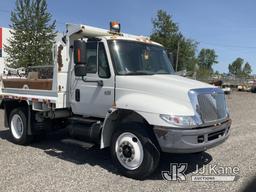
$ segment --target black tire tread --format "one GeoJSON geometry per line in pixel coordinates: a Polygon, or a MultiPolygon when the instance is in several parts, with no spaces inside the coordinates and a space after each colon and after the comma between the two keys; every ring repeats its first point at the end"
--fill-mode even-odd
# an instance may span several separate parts
{"type": "Polygon", "coordinates": [[[9,125],[11,126],[11,121],[12,117],[16,114],[20,115],[21,119],[22,118],[24,125],[24,129],[22,137],[20,139],[16,139],[13,135],[11,129],[11,127],[10,126],[9,129],[10,133],[12,142],[19,145],[26,145],[30,143],[32,139],[31,136],[28,135],[28,119],[26,113],[27,115],[25,108],[23,107],[19,107],[21,108],[16,108],[11,111],[9,118],[9,125]]]}
{"type": "Polygon", "coordinates": [[[150,135],[148,131],[148,127],[146,127],[146,125],[138,123],[127,123],[125,124],[121,124],[120,126],[121,128],[115,131],[112,137],[111,146],[111,155],[114,163],[117,167],[121,174],[126,176],[130,178],[137,179],[141,180],[147,177],[155,171],[158,165],[160,157],[160,153],[152,140],[150,135]],[[141,166],[138,168],[132,171],[125,168],[120,164],[116,156],[115,151],[115,142],[119,135],[124,132],[130,132],[136,135],[140,140],[143,146],[144,152],[144,159],[141,166]]]}

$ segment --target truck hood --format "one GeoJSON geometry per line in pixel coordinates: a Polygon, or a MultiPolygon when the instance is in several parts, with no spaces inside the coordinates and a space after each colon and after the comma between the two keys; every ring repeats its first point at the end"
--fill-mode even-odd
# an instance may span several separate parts
{"type": "Polygon", "coordinates": [[[147,75],[139,76],[116,76],[116,101],[117,107],[146,112],[153,113],[167,114],[180,115],[194,115],[194,111],[189,98],[188,94],[189,90],[194,89],[205,88],[209,88],[214,87],[208,84],[175,75],[147,75]]]}

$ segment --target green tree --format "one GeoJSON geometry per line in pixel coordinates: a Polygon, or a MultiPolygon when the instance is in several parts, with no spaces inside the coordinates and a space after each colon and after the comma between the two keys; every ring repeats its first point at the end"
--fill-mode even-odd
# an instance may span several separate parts
{"type": "Polygon", "coordinates": [[[166,12],[160,9],[157,13],[156,17],[152,19],[153,27],[153,31],[151,35],[151,40],[155,41],[163,45],[167,50],[167,51],[172,53],[173,57],[173,65],[175,69],[176,67],[177,57],[178,59],[178,72],[179,70],[183,70],[185,69],[189,71],[193,71],[195,67],[196,62],[196,58],[195,53],[197,47],[197,43],[194,41],[190,39],[188,39],[184,37],[179,29],[178,24],[174,22],[171,16],[166,12]]]}
{"type": "Polygon", "coordinates": [[[199,69],[203,69],[208,70],[211,72],[213,72],[213,68],[212,67],[213,65],[218,63],[217,58],[218,56],[216,54],[214,49],[206,49],[202,48],[198,56],[198,61],[199,69]]]}
{"type": "Polygon", "coordinates": [[[209,78],[213,73],[214,72],[212,66],[213,68],[213,65],[218,63],[217,58],[218,57],[214,49],[207,49],[203,48],[199,53],[197,60],[198,64],[198,66],[196,78],[203,81],[208,81],[209,78]]]}
{"type": "Polygon", "coordinates": [[[249,76],[252,72],[252,70],[251,65],[247,62],[246,62],[243,69],[243,73],[245,76],[249,76]]]}
{"type": "Polygon", "coordinates": [[[233,64],[229,64],[228,69],[229,69],[229,73],[235,75],[240,76],[238,75],[242,75],[242,68],[244,61],[242,58],[237,58],[236,60],[231,63],[233,64]]]}
{"type": "Polygon", "coordinates": [[[214,74],[217,75],[221,75],[219,71],[217,69],[214,74]]]}
{"type": "Polygon", "coordinates": [[[11,14],[11,23],[10,27],[12,28],[11,32],[12,36],[8,39],[9,45],[4,47],[8,55],[7,61],[9,66],[14,68],[31,66],[40,65],[47,65],[52,64],[52,56],[51,51],[54,40],[56,36],[56,32],[55,30],[56,26],[55,21],[52,21],[52,16],[47,10],[47,5],[46,0],[16,0],[16,6],[15,10],[11,14]]]}

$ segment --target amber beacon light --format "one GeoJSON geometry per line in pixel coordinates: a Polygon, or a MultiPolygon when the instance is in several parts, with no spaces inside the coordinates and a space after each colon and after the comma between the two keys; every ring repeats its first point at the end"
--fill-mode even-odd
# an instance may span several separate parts
{"type": "Polygon", "coordinates": [[[121,27],[119,22],[113,21],[111,22],[110,23],[110,30],[111,32],[120,33],[120,29],[121,27]]]}

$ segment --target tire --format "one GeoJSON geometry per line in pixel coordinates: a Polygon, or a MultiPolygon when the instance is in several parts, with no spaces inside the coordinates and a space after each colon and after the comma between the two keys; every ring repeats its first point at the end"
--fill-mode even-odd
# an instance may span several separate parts
{"type": "Polygon", "coordinates": [[[145,131],[149,128],[142,124],[132,123],[127,124],[123,124],[120,126],[121,128],[114,132],[112,139],[111,146],[111,154],[113,161],[117,168],[120,173],[125,176],[130,178],[142,180],[154,172],[158,166],[160,157],[160,153],[158,149],[151,138],[150,134],[145,131]]]}
{"type": "Polygon", "coordinates": [[[9,129],[11,136],[12,142],[16,144],[23,145],[29,144],[31,140],[31,136],[28,135],[28,121],[26,113],[24,109],[22,108],[16,108],[11,111],[9,118],[9,129]]]}

